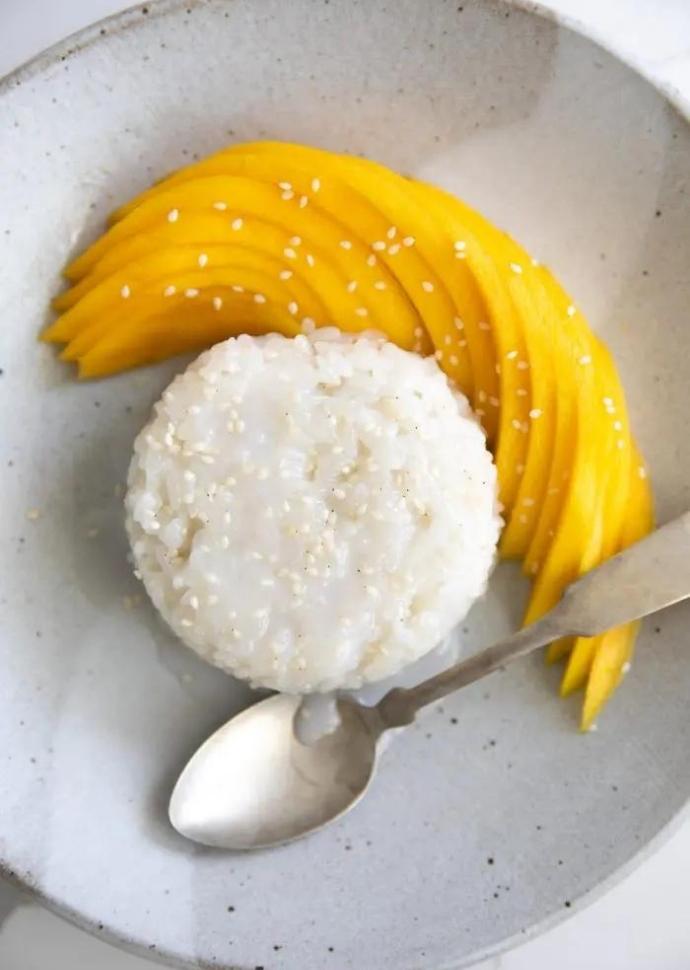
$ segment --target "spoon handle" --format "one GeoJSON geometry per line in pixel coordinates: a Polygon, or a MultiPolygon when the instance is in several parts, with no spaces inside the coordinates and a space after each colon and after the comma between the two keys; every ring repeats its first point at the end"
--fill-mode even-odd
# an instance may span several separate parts
{"type": "Polygon", "coordinates": [[[387,727],[410,723],[419,709],[475,681],[560,637],[573,635],[592,636],[623,623],[638,619],[690,596],[690,511],[685,513],[587,574],[568,587],[559,603],[541,619],[413,688],[392,690],[378,705],[378,711],[387,727]]]}

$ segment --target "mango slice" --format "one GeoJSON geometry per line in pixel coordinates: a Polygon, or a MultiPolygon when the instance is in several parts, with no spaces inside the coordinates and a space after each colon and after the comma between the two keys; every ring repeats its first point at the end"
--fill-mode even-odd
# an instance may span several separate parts
{"type": "MultiPolygon", "coordinates": [[[[519,244],[463,202],[434,186],[402,176],[373,161],[288,143],[260,142],[234,145],[167,177],[113,213],[109,230],[65,268],[71,286],[54,300],[57,317],[42,339],[64,345],[61,358],[77,363],[81,378],[98,377],[203,348],[234,334],[279,331],[289,335],[331,324],[350,331],[377,329],[404,348],[435,355],[440,365],[470,399],[496,458],[505,525],[500,546],[501,557],[519,559],[534,582],[524,622],[535,620],[556,603],[566,585],[653,528],[652,496],[643,463],[632,439],[623,391],[611,356],[551,273],[529,256],[519,244]]],[[[549,661],[568,655],[561,691],[564,695],[585,686],[582,726],[586,730],[616,688],[632,653],[637,627],[630,625],[590,638],[558,641],[546,651],[549,661]]]]}

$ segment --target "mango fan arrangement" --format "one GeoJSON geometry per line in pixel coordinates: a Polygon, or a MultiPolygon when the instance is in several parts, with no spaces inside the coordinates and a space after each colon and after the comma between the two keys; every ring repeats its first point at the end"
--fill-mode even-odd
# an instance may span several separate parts
{"type": "MultiPolygon", "coordinates": [[[[430,185],[404,177],[374,162],[292,144],[261,142],[233,146],[168,177],[113,214],[111,228],[64,270],[72,286],[54,301],[60,315],[42,338],[63,344],[62,359],[77,362],[81,378],[99,377],[202,348],[241,332],[279,331],[288,335],[332,323],[347,331],[376,329],[407,350],[435,354],[439,364],[469,398],[486,431],[496,461],[506,524],[499,547],[503,558],[520,560],[534,583],[524,622],[533,621],[555,604],[567,583],[646,534],[653,526],[652,500],[644,465],[632,438],[623,391],[611,356],[553,276],[512,239],[458,199],[430,185]]],[[[550,645],[548,659],[566,658],[561,694],[585,688],[581,727],[588,729],[629,665],[637,629],[633,623],[592,638],[567,639],[550,645]]]]}

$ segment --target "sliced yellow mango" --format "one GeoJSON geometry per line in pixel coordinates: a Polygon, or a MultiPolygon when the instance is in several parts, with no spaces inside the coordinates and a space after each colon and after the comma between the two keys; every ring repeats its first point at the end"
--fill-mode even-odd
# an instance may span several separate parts
{"type": "MultiPolygon", "coordinates": [[[[593,657],[586,686],[581,725],[582,730],[588,730],[609,698],[619,684],[632,657],[636,635],[639,623],[631,623],[608,632],[602,637],[593,657]]],[[[621,548],[625,548],[643,538],[654,526],[653,503],[645,468],[639,455],[634,451],[631,465],[627,516],[624,526],[621,548]]]]}
{"type": "MultiPolygon", "coordinates": [[[[520,558],[534,584],[525,620],[536,619],[555,604],[567,584],[652,528],[651,497],[631,435],[623,392],[611,357],[553,276],[529,257],[520,245],[467,205],[433,186],[404,177],[372,161],[293,144],[262,142],[233,146],[169,176],[114,213],[109,230],[65,269],[72,286],[54,300],[58,317],[42,338],[64,344],[62,358],[78,362],[80,377],[100,376],[205,347],[240,332],[297,334],[303,328],[333,324],[350,331],[377,328],[402,347],[436,355],[440,365],[470,399],[483,424],[495,456],[506,525],[499,550],[504,558],[520,558]]],[[[593,638],[560,641],[549,648],[549,659],[570,653],[561,690],[565,694],[587,683],[582,725],[588,725],[615,688],[635,638],[630,625],[593,638]]]]}

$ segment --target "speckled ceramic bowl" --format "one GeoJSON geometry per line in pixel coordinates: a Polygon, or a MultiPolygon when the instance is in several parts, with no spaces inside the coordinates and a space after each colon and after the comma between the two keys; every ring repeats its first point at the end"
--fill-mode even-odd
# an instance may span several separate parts
{"type": "MultiPolygon", "coordinates": [[[[674,609],[645,628],[632,674],[592,736],[577,734],[575,707],[556,698],[556,674],[535,657],[454,697],[391,746],[373,791],[353,814],[307,841],[257,855],[231,855],[194,848],[170,831],[163,808],[175,774],[205,734],[248,701],[247,690],[192,658],[162,629],[130,577],[116,486],[124,476],[133,437],[176,364],[79,386],[37,337],[64,260],[98,230],[108,209],[163,172],[232,140],[274,136],[364,152],[454,189],[510,230],[557,270],[616,352],[629,394],[635,425],[650,463],[662,519],[690,505],[687,441],[690,279],[690,134],[683,118],[652,87],[592,43],[547,19],[490,1],[329,0],[165,0],[94,27],[10,77],[0,88],[0,400],[2,461],[0,631],[0,851],[5,869],[66,915],[114,940],[193,966],[279,970],[438,970],[459,967],[546,926],[621,873],[684,807],[690,795],[690,659],[687,608],[674,609]]],[[[521,590],[505,572],[466,630],[471,646],[517,622],[521,590]]]]}

